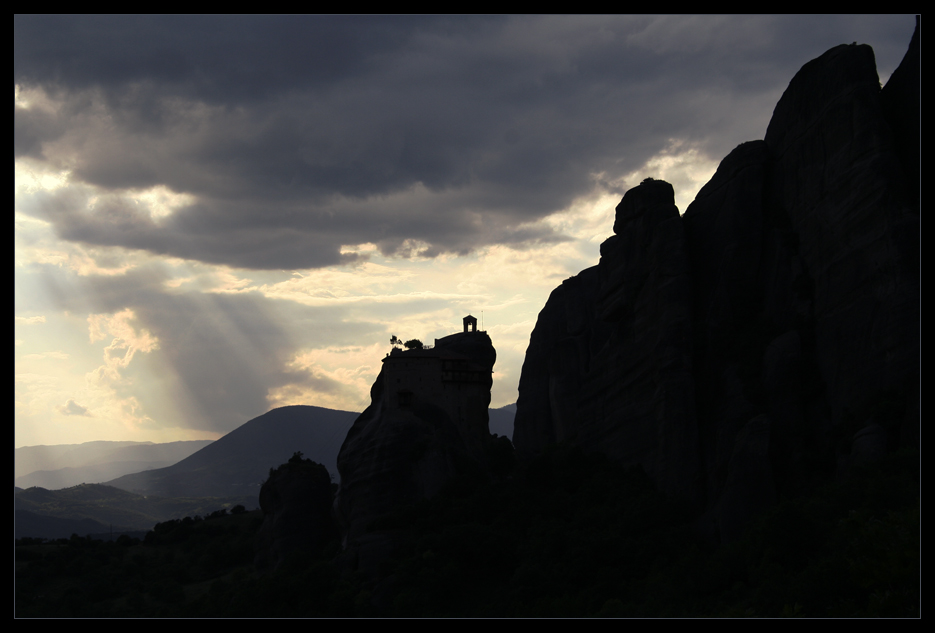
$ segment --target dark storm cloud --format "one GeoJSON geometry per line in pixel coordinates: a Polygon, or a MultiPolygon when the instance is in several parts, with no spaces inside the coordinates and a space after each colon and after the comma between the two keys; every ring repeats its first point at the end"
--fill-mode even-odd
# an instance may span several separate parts
{"type": "Polygon", "coordinates": [[[262,100],[297,87],[304,89],[326,86],[366,72],[375,59],[387,51],[403,46],[413,34],[424,28],[450,34],[471,30],[485,18],[456,19],[426,17],[274,16],[16,16],[14,20],[14,72],[16,81],[50,82],[72,90],[97,85],[117,89],[136,82],[154,81],[175,93],[217,104],[262,100]]]}
{"type": "Polygon", "coordinates": [[[23,91],[42,89],[53,106],[15,109],[14,154],[72,170],[72,179],[114,191],[163,185],[197,200],[163,222],[155,222],[117,198],[86,212],[80,200],[47,199],[28,211],[52,220],[60,236],[80,242],[131,247],[198,260],[259,269],[317,267],[341,262],[340,245],[374,242],[387,254],[407,254],[407,239],[425,243],[424,254],[463,253],[486,243],[525,243],[564,238],[535,223],[593,189],[597,173],[606,184],[637,169],[676,138],[717,160],[742,141],[761,138],[775,102],[799,66],[835,44],[868,39],[899,61],[913,27],[912,17],[534,17],[456,18],[271,16],[261,17],[40,17],[14,19],[14,81],[23,91]]]}

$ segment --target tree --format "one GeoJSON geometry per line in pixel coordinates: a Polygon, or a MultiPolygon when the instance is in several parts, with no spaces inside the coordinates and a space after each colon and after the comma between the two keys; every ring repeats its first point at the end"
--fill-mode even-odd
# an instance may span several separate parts
{"type": "Polygon", "coordinates": [[[423,343],[418,339],[412,339],[405,342],[404,345],[407,349],[423,349],[423,343]]]}
{"type": "Polygon", "coordinates": [[[393,335],[390,340],[390,343],[395,346],[400,344],[403,342],[395,335],[393,335]]]}

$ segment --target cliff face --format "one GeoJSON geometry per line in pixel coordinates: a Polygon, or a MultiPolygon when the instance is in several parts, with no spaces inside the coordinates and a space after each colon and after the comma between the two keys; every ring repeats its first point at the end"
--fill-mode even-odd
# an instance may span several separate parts
{"type": "Polygon", "coordinates": [[[684,227],[675,204],[672,186],[662,181],[648,181],[627,193],[617,209],[615,234],[602,245],[600,264],[567,281],[553,292],[533,332],[522,375],[514,429],[514,443],[519,453],[535,454],[552,442],[570,441],[588,450],[603,451],[629,464],[641,463],[668,491],[684,490],[691,485],[697,470],[697,444],[692,375],[690,285],[684,227]]]}
{"type": "Polygon", "coordinates": [[[536,455],[549,443],[564,440],[645,468],[664,490],[681,496],[705,511],[710,529],[726,541],[736,537],[749,516],[774,502],[777,496],[845,471],[849,463],[918,439],[919,321],[919,214],[915,182],[905,171],[918,163],[911,139],[918,136],[918,104],[907,85],[918,81],[918,53],[909,52],[888,86],[881,92],[872,51],[868,46],[838,46],[801,68],[777,105],[764,140],[742,144],[728,155],[685,213],[679,217],[670,185],[649,179],[626,194],[616,211],[615,234],[602,245],[600,264],[568,280],[551,294],[532,335],[519,387],[514,442],[519,455],[536,455]]]}
{"type": "Polygon", "coordinates": [[[393,536],[385,533],[367,533],[370,522],[407,504],[432,497],[448,482],[457,476],[482,474],[486,471],[487,452],[490,441],[487,412],[496,352],[485,332],[463,332],[437,340],[434,348],[426,350],[395,351],[385,358],[382,370],[371,390],[372,404],[357,418],[337,456],[341,481],[334,507],[347,547],[358,554],[360,568],[373,568],[371,562],[383,557],[392,547],[393,536]]]}

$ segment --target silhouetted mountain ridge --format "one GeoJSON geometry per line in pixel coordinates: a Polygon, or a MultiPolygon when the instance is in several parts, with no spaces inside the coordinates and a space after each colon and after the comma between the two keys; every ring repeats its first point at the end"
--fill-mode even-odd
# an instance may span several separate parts
{"type": "Polygon", "coordinates": [[[358,413],[311,406],[297,405],[274,409],[249,421],[196,453],[169,467],[124,476],[105,483],[125,490],[170,497],[249,496],[257,500],[262,481],[268,476],[269,470],[285,462],[297,451],[322,464],[333,474],[337,473],[335,459],[340,445],[358,413]]]}
{"type": "Polygon", "coordinates": [[[112,532],[145,531],[150,529],[158,522],[190,516],[201,515],[243,503],[244,499],[238,497],[184,498],[170,498],[137,494],[104,484],[84,484],[55,491],[36,487],[14,492],[14,521],[16,537],[67,538],[73,533],[80,536],[112,532]]]}
{"type": "Polygon", "coordinates": [[[194,440],[162,443],[97,441],[78,444],[21,447],[14,451],[15,475],[14,484],[23,488],[38,486],[50,489],[58,489],[85,483],[98,483],[140,471],[170,466],[209,444],[213,440],[194,440]]]}

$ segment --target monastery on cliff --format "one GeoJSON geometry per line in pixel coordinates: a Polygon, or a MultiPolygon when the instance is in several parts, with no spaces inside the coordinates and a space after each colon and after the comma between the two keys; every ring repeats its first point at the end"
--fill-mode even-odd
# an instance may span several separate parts
{"type": "Polygon", "coordinates": [[[485,420],[490,397],[491,369],[480,364],[470,357],[445,348],[463,337],[482,337],[490,341],[485,332],[477,330],[477,319],[469,314],[463,318],[464,331],[435,340],[435,344],[432,348],[410,350],[394,349],[384,358],[384,406],[389,409],[408,409],[423,403],[430,403],[445,410],[458,426],[483,413],[485,420]]]}

